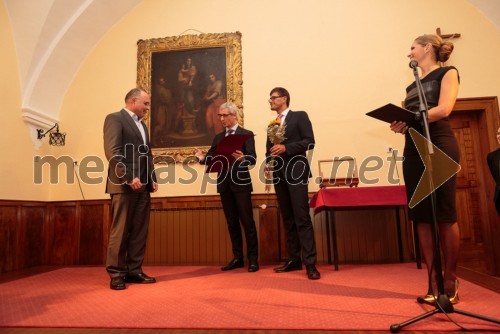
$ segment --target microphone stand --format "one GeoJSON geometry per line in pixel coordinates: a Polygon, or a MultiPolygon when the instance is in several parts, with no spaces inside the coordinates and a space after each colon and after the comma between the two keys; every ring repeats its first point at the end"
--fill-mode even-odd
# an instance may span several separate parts
{"type": "MultiPolygon", "coordinates": [[[[432,276],[432,268],[435,266],[438,295],[435,301],[435,309],[401,323],[393,324],[389,327],[392,333],[397,333],[401,328],[426,318],[437,313],[456,313],[500,324],[500,320],[460,310],[454,308],[449,299],[448,295],[444,293],[444,288],[441,259],[440,244],[436,214],[436,195],[434,190],[430,194],[433,222],[432,220],[431,228],[435,244],[435,251],[429,272],[432,276]]],[[[423,156],[425,160],[425,165],[429,170],[429,181],[430,189],[434,189],[432,175],[433,170],[432,161],[432,154],[434,154],[433,144],[430,137],[428,117],[428,107],[425,95],[419,76],[416,62],[412,61],[409,66],[413,69],[419,100],[419,110],[416,117],[421,123],[424,131],[424,135],[427,140],[427,144],[423,156]]],[[[426,303],[420,296],[418,299],[418,303],[426,303]]],[[[431,277],[429,277],[429,284],[431,284],[431,277]]],[[[459,327],[464,328],[457,324],[459,327]]]]}

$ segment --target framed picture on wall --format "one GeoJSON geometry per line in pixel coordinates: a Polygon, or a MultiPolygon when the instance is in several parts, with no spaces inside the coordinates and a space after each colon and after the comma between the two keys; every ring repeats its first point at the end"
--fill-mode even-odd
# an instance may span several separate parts
{"type": "Polygon", "coordinates": [[[241,32],[231,33],[189,35],[143,40],[138,40],[137,86],[151,93],[151,109],[146,121],[150,134],[150,145],[156,162],[185,162],[190,160],[196,147],[206,150],[210,145],[215,134],[223,130],[217,115],[221,104],[227,101],[233,101],[239,108],[238,123],[243,127],[242,84],[241,32]]]}

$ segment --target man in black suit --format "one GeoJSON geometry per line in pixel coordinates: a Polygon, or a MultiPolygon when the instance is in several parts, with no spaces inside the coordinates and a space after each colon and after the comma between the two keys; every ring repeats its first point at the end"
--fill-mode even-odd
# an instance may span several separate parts
{"type": "MultiPolygon", "coordinates": [[[[490,152],[487,156],[487,162],[492,176],[495,181],[494,203],[498,214],[500,215],[500,148],[494,151],[490,152]]],[[[500,145],[500,128],[498,127],[496,137],[498,142],[500,145]]]]}
{"type": "Polygon", "coordinates": [[[271,109],[277,112],[277,117],[285,128],[285,139],[282,143],[273,145],[268,137],[266,147],[266,157],[270,162],[270,156],[274,157],[273,165],[273,181],[278,201],[283,218],[286,235],[286,242],[289,259],[283,266],[273,269],[279,273],[302,269],[302,261],[306,266],[307,275],[309,279],[320,279],[320,274],[315,265],[317,257],[313,226],[309,213],[308,180],[311,176],[309,163],[306,157],[306,151],[314,148],[315,141],[311,123],[306,112],[302,111],[293,111],[289,110],[290,97],[289,92],[281,87],[276,87],[271,91],[269,101],[271,109]]]}
{"type": "Polygon", "coordinates": [[[255,272],[259,270],[258,259],[258,241],[256,228],[253,216],[251,196],[252,184],[248,169],[248,165],[255,165],[256,161],[255,143],[252,132],[242,128],[238,125],[237,118],[238,108],[233,102],[227,102],[220,106],[218,116],[225,130],[216,135],[211,146],[205,156],[200,149],[196,149],[195,154],[201,164],[209,164],[211,160],[221,158],[229,163],[218,172],[217,183],[217,191],[220,195],[221,200],[228,226],[234,258],[225,266],[220,269],[226,271],[244,267],[243,242],[240,221],[244,228],[247,247],[247,256],[249,263],[248,272],[255,272]],[[214,156],[217,146],[225,136],[234,135],[250,135],[251,137],[245,141],[243,148],[232,153],[232,159],[214,156]]]}
{"type": "Polygon", "coordinates": [[[150,192],[155,192],[158,188],[154,171],[154,166],[151,152],[148,147],[149,143],[148,131],[142,119],[150,109],[150,97],[148,93],[136,88],[128,92],[125,98],[125,107],[120,111],[107,115],[104,125],[104,150],[109,163],[106,191],[111,197],[112,223],[109,236],[106,265],[106,269],[111,279],[110,288],[114,290],[122,290],[126,288],[125,283],[155,283],[156,279],[143,273],[142,268],[148,231],[150,204],[150,192]]]}

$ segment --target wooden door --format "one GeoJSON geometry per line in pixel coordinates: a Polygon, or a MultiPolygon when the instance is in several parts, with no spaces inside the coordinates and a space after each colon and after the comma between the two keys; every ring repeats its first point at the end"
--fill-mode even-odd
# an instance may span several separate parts
{"type": "Polygon", "coordinates": [[[473,270],[492,275],[500,276],[500,247],[498,243],[500,236],[499,218],[493,204],[494,183],[489,172],[486,161],[486,154],[496,148],[496,130],[499,124],[498,101],[496,97],[490,98],[480,98],[458,99],[451,117],[451,125],[459,144],[461,155],[460,161],[461,169],[457,176],[457,211],[461,237],[459,265],[473,270]]]}

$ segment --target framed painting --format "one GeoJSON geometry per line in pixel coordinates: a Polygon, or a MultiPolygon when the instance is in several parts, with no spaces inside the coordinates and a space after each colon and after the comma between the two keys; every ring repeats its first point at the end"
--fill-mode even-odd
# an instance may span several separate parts
{"type": "Polygon", "coordinates": [[[137,86],[151,94],[151,109],[146,121],[150,133],[150,147],[157,163],[186,162],[192,160],[195,147],[207,150],[211,144],[214,135],[222,131],[222,127],[217,115],[221,104],[227,101],[233,102],[239,107],[238,122],[243,127],[242,83],[241,32],[231,33],[189,35],[143,40],[138,40],[137,86]]]}

